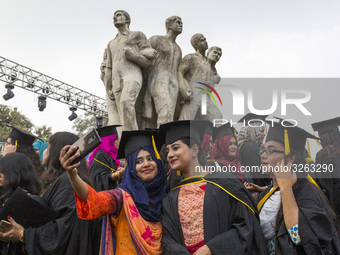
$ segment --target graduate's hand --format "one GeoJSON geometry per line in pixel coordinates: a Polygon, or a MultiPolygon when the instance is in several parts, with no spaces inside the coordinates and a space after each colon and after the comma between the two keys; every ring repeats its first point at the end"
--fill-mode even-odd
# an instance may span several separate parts
{"type": "Polygon", "coordinates": [[[212,255],[212,253],[210,249],[207,245],[203,245],[202,247],[197,250],[194,254],[195,255],[212,255]]]}
{"type": "Polygon", "coordinates": [[[259,192],[259,193],[266,189],[267,187],[268,186],[263,186],[263,187],[250,182],[248,183],[249,182],[244,182],[244,185],[248,191],[253,192],[259,192]]]}
{"type": "Polygon", "coordinates": [[[8,243],[9,241],[10,243],[10,241],[9,237],[4,238],[6,237],[4,237],[4,233],[0,232],[0,241],[8,243]]]}
{"type": "Polygon", "coordinates": [[[284,159],[283,159],[277,163],[277,169],[279,169],[279,171],[274,171],[274,175],[276,179],[281,192],[288,189],[292,189],[293,185],[296,183],[297,179],[296,173],[295,172],[291,172],[291,168],[293,161],[294,160],[289,160],[286,165],[284,159]]]}
{"type": "Polygon", "coordinates": [[[72,148],[70,148],[70,145],[67,145],[61,150],[59,159],[62,166],[66,171],[69,177],[71,178],[76,176],[78,171],[77,172],[77,167],[79,167],[80,163],[79,161],[78,163],[71,165],[71,164],[78,156],[79,158],[80,153],[76,153],[75,155],[71,156],[78,148],[76,146],[72,148]]]}
{"type": "Polygon", "coordinates": [[[12,225],[13,226],[12,229],[7,232],[3,234],[3,238],[4,238],[11,241],[12,242],[20,242],[20,234],[24,229],[20,224],[16,223],[14,219],[9,216],[8,215],[8,220],[12,225]]]}
{"type": "Polygon", "coordinates": [[[17,147],[14,145],[6,143],[5,147],[4,145],[4,149],[3,156],[5,156],[7,154],[16,152],[17,147]]]}

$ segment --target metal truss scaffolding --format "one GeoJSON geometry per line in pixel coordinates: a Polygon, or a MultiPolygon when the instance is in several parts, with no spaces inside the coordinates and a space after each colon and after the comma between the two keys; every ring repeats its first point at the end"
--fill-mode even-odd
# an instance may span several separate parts
{"type": "Polygon", "coordinates": [[[41,96],[55,100],[68,105],[70,107],[75,107],[91,113],[97,116],[102,116],[107,118],[106,105],[106,100],[80,89],[58,80],[34,70],[0,56],[0,81],[19,87],[37,94],[41,96]]]}

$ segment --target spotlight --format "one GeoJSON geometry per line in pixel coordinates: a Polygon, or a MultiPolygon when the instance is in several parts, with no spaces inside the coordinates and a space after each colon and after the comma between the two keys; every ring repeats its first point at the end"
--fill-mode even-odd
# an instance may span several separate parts
{"type": "Polygon", "coordinates": [[[76,107],[72,107],[71,106],[70,111],[72,111],[71,115],[67,118],[71,121],[72,121],[77,118],[77,114],[74,112],[78,109],[76,107]]]}
{"type": "Polygon", "coordinates": [[[46,107],[46,97],[42,96],[39,96],[38,99],[38,105],[39,111],[43,111],[46,107]]]}
{"type": "Polygon", "coordinates": [[[101,128],[103,125],[103,117],[102,116],[98,116],[97,118],[96,116],[96,124],[97,128],[101,128]]]}
{"type": "Polygon", "coordinates": [[[14,89],[14,85],[10,84],[6,84],[5,87],[7,89],[7,93],[3,95],[4,100],[6,101],[14,97],[14,92],[13,94],[12,89],[14,89]]]}
{"type": "Polygon", "coordinates": [[[31,89],[34,88],[35,82],[35,78],[28,78],[28,85],[26,85],[26,87],[31,89]]]}
{"type": "Polygon", "coordinates": [[[80,97],[79,96],[76,100],[76,105],[79,106],[81,104],[82,98],[80,97]]]}

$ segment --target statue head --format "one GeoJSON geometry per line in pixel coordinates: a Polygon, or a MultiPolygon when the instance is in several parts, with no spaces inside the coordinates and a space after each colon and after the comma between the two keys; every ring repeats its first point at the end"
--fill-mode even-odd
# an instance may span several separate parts
{"type": "Polygon", "coordinates": [[[204,50],[204,51],[208,49],[208,44],[204,35],[200,33],[195,33],[191,38],[191,44],[195,50],[199,49],[200,50],[204,50]]]}
{"type": "Polygon", "coordinates": [[[178,34],[182,33],[183,25],[182,19],[180,17],[176,16],[172,16],[168,18],[167,18],[165,22],[166,30],[167,34],[171,29],[174,33],[178,34]]]}
{"type": "Polygon", "coordinates": [[[128,26],[128,28],[131,22],[131,19],[129,14],[126,11],[122,10],[118,10],[114,12],[114,16],[113,17],[115,26],[117,27],[117,26],[127,23],[128,26]]]}
{"type": "Polygon", "coordinates": [[[207,54],[207,58],[208,62],[217,63],[219,60],[222,54],[222,50],[221,48],[216,46],[213,46],[209,48],[207,54]]]}

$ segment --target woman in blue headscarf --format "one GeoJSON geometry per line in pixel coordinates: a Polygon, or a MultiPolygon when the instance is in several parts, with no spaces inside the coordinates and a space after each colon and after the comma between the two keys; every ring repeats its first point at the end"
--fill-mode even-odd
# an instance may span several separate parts
{"type": "Polygon", "coordinates": [[[82,180],[77,174],[76,168],[79,164],[69,165],[79,154],[69,157],[78,148],[71,148],[67,153],[68,145],[62,150],[60,159],[63,166],[67,171],[70,181],[76,192],[76,201],[78,216],[83,219],[92,220],[105,215],[102,232],[100,254],[162,254],[161,243],[162,234],[161,215],[161,207],[162,199],[165,195],[166,175],[165,168],[158,154],[153,137],[153,132],[149,131],[126,131],[123,132],[117,158],[126,157],[126,168],[124,173],[122,182],[118,188],[107,191],[96,192],[82,180]]]}
{"type": "Polygon", "coordinates": [[[43,160],[43,154],[48,145],[47,143],[41,140],[37,140],[37,141],[33,143],[33,147],[39,155],[41,163],[43,160]]]}

